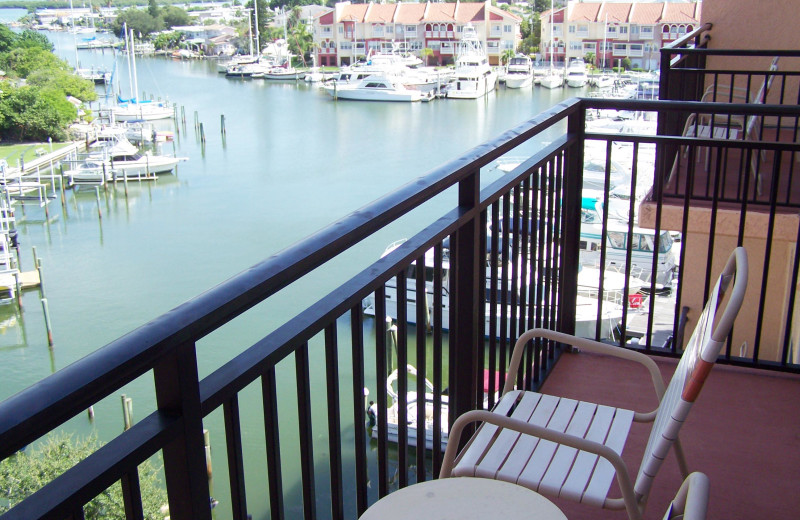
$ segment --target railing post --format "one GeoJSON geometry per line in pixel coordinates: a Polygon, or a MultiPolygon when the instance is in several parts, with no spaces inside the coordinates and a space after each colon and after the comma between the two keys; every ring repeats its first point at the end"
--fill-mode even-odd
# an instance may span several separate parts
{"type": "Polygon", "coordinates": [[[479,172],[477,170],[459,183],[458,201],[460,210],[464,213],[475,210],[473,217],[453,234],[451,243],[450,276],[450,331],[449,354],[450,380],[449,408],[451,424],[457,417],[470,410],[476,409],[477,361],[478,345],[482,343],[479,332],[483,315],[479,313],[484,287],[479,275],[480,223],[480,215],[476,210],[479,199],[479,172]]]}
{"type": "Polygon", "coordinates": [[[183,420],[183,433],[164,447],[162,451],[169,502],[170,518],[174,520],[211,520],[210,496],[206,469],[196,352],[194,343],[188,342],[181,345],[154,368],[154,377],[157,405],[162,413],[181,416],[183,420]]]}
{"type": "Polygon", "coordinates": [[[582,103],[577,110],[568,116],[567,125],[567,133],[570,138],[575,137],[574,143],[566,151],[564,164],[563,181],[564,189],[562,215],[563,213],[561,268],[559,272],[560,278],[557,323],[558,330],[570,334],[575,334],[575,311],[577,304],[577,282],[580,252],[581,210],[585,133],[585,107],[582,103]]]}

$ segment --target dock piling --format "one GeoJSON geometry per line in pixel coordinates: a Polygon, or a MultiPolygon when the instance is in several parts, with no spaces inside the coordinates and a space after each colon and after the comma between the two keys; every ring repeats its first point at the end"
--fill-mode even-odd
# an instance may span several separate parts
{"type": "Polygon", "coordinates": [[[99,220],[102,220],[102,215],[100,199],[99,191],[99,187],[95,186],[95,191],[97,206],[97,211],[99,220]]]}
{"type": "Polygon", "coordinates": [[[121,395],[121,400],[123,415],[123,424],[125,432],[133,426],[132,409],[132,398],[129,398],[124,394],[121,395]]]}
{"type": "Polygon", "coordinates": [[[43,308],[44,317],[46,330],[47,334],[48,346],[52,347],[54,345],[53,338],[52,329],[47,298],[42,298],[41,300],[43,308]]]}
{"type": "Polygon", "coordinates": [[[203,431],[204,445],[206,461],[207,472],[208,478],[212,478],[212,461],[211,454],[210,437],[210,433],[208,429],[204,429],[203,431]]]}

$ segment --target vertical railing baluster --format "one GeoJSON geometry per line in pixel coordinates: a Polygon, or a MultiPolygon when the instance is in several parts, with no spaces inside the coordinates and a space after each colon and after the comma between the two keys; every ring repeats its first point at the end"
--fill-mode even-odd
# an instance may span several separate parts
{"type": "MultiPolygon", "coordinates": [[[[378,486],[379,498],[385,497],[388,493],[388,447],[387,442],[388,420],[386,380],[389,374],[387,354],[388,347],[387,343],[386,288],[382,286],[375,291],[376,313],[375,317],[376,333],[376,365],[377,393],[376,398],[378,438],[378,486]]],[[[400,294],[399,286],[396,294],[400,294]]]]}
{"type": "Polygon", "coordinates": [[[408,326],[407,309],[408,303],[407,299],[408,281],[405,271],[398,273],[396,279],[397,289],[397,341],[396,346],[397,372],[397,383],[398,387],[396,403],[397,409],[397,439],[399,483],[400,488],[406,487],[408,483],[408,465],[407,461],[408,451],[408,418],[407,414],[408,396],[408,384],[407,331],[408,326]]]}
{"type": "Polygon", "coordinates": [[[279,425],[275,367],[271,366],[261,377],[262,389],[262,401],[264,418],[267,471],[267,479],[269,487],[270,519],[284,520],[284,499],[282,482],[279,425]]]}
{"type": "Polygon", "coordinates": [[[188,342],[178,346],[162,361],[153,369],[157,404],[160,411],[180,414],[183,419],[183,433],[163,447],[164,472],[168,493],[171,518],[175,520],[211,520],[211,511],[209,504],[209,488],[205,460],[205,452],[196,355],[194,343],[188,342]]]}
{"type": "Polygon", "coordinates": [[[301,474],[304,518],[308,520],[314,520],[316,516],[316,501],[313,448],[313,441],[311,409],[311,399],[308,343],[306,342],[295,350],[295,366],[297,390],[298,420],[298,426],[301,474]]]}
{"type": "Polygon", "coordinates": [[[432,354],[433,370],[433,385],[434,389],[433,404],[433,424],[432,474],[437,476],[441,467],[442,459],[442,405],[443,363],[442,356],[443,351],[442,338],[443,333],[442,320],[443,296],[443,243],[437,243],[434,248],[434,263],[433,304],[434,311],[432,315],[433,337],[433,350],[432,354]]]}
{"type": "MultiPolygon", "coordinates": [[[[325,341],[326,381],[329,453],[331,512],[333,518],[343,518],[344,514],[343,492],[341,426],[340,417],[341,413],[339,397],[338,343],[337,339],[336,320],[325,327],[324,335],[325,341]]],[[[356,420],[354,426],[357,431],[363,431],[363,421],[359,424],[356,420]]]]}
{"type": "Polygon", "coordinates": [[[126,473],[121,479],[121,483],[126,520],[143,520],[144,516],[138,470],[126,473]]]}
{"type": "Polygon", "coordinates": [[[350,310],[351,324],[352,360],[353,371],[352,390],[354,407],[353,411],[355,430],[354,438],[355,456],[356,490],[356,502],[357,516],[361,516],[368,506],[367,484],[368,480],[366,451],[367,447],[366,431],[364,427],[366,421],[364,397],[365,379],[364,340],[362,311],[359,305],[350,310]]]}
{"type": "Polygon", "coordinates": [[[422,482],[426,480],[425,472],[426,458],[426,409],[427,403],[426,390],[426,354],[427,332],[430,316],[428,308],[427,287],[427,277],[428,267],[426,263],[426,256],[425,252],[416,261],[415,285],[416,293],[416,368],[417,372],[416,383],[417,405],[416,422],[416,450],[417,482],[422,482]]]}
{"type": "Polygon", "coordinates": [[[234,395],[224,403],[223,408],[228,466],[231,496],[231,506],[234,520],[247,520],[247,508],[244,467],[241,434],[241,427],[238,400],[238,396],[234,395]]]}

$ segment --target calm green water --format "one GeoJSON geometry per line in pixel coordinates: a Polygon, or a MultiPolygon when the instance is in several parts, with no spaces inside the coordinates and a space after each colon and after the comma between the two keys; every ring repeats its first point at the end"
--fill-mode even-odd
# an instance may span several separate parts
{"type": "MultiPolygon", "coordinates": [[[[174,153],[190,158],[174,176],[162,176],[157,183],[130,185],[127,199],[121,186],[101,196],[101,221],[94,194],[67,194],[66,209],[57,201],[51,204],[49,220],[40,207],[26,206],[19,227],[23,270],[32,268],[31,248],[35,246],[42,261],[55,345],[48,349],[39,293],[34,291],[24,294],[22,312],[0,308],[6,326],[0,326],[0,399],[4,399],[339,218],[546,109],[563,98],[583,93],[579,89],[510,91],[501,87],[484,100],[405,104],[335,102],[319,88],[303,84],[228,79],[216,72],[216,62],[139,58],[137,62],[139,91],[177,102],[186,112],[186,126],[163,125],[178,132],[174,153]],[[195,111],[208,139],[202,147],[193,128],[195,111]],[[225,115],[227,136],[223,143],[220,133],[220,116],[225,115]]],[[[286,291],[280,306],[267,303],[199,344],[200,375],[206,375],[380,255],[387,243],[415,232],[415,225],[439,215],[443,206],[434,205],[377,235],[345,260],[336,262],[286,291]]],[[[263,461],[263,424],[258,389],[249,389],[240,397],[252,517],[266,518],[266,476],[263,461]]],[[[66,426],[82,434],[93,431],[106,440],[122,431],[120,398],[114,397],[96,405],[94,423],[80,415],[66,426]]],[[[221,412],[207,418],[214,454],[214,496],[221,501],[217,518],[229,517],[221,412]]],[[[129,96],[126,58],[109,52],[79,51],[81,66],[101,65],[111,68],[116,61],[123,96],[129,96]]],[[[134,399],[134,418],[145,416],[153,407],[152,379],[146,376],[121,391],[134,399]]],[[[317,493],[325,495],[327,456],[326,432],[314,432],[318,462],[317,493]]],[[[321,358],[312,348],[312,390],[320,396],[314,410],[323,417],[325,392],[321,358]]],[[[72,34],[51,33],[59,55],[72,63],[76,59],[72,34]]],[[[281,440],[285,461],[297,461],[295,433],[290,428],[281,440]]],[[[281,365],[278,380],[291,383],[295,368],[291,359],[281,365]]],[[[293,383],[288,392],[280,391],[287,415],[295,405],[293,383]]],[[[342,418],[345,443],[352,439],[352,417],[342,418]]],[[[293,470],[287,467],[287,491],[300,493],[291,486],[293,470]]],[[[343,393],[341,406],[350,413],[352,401],[343,393]]],[[[174,152],[170,143],[163,151],[174,152]]]]}

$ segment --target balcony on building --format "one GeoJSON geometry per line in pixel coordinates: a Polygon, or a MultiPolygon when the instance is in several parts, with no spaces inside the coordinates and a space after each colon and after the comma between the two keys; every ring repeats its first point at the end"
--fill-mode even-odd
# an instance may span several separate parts
{"type": "MultiPolygon", "coordinates": [[[[505,374],[509,348],[520,331],[536,326],[579,334],[652,356],[666,378],[671,374],[723,260],[738,244],[747,247],[751,265],[745,307],[681,435],[691,470],[704,471],[711,479],[710,518],[795,518],[800,508],[797,486],[800,376],[796,290],[800,270],[797,171],[800,166],[798,87],[800,51],[709,49],[708,24],[661,51],[660,101],[585,98],[567,100],[433,170],[104,347],[0,404],[0,459],[8,458],[104,399],[114,399],[125,385],[141,377],[151,380],[157,397],[139,422],[11,511],[9,518],[82,518],[87,503],[110,485],[121,485],[130,519],[142,507],[136,468],[153,455],[162,459],[172,520],[212,518],[203,429],[213,423],[226,464],[214,485],[215,498],[224,495],[213,515],[244,520],[253,512],[273,518],[358,518],[371,504],[396,489],[437,476],[443,455],[439,449],[411,449],[406,414],[411,393],[433,395],[432,446],[441,446],[442,401],[447,401],[446,423],[467,410],[493,406],[495,392],[508,376],[524,387],[579,398],[598,397],[621,406],[653,408],[653,401],[640,374],[624,380],[609,360],[546,342],[531,347],[520,374],[505,374]],[[613,164],[624,163],[632,177],[627,190],[600,190],[598,202],[639,216],[628,222],[627,237],[634,236],[634,223],[679,244],[678,267],[667,285],[651,276],[638,299],[626,287],[617,295],[582,290],[578,283],[586,158],[602,156],[601,186],[611,187],[613,164]],[[367,402],[388,403],[386,380],[393,368],[411,365],[424,376],[414,381],[405,369],[397,372],[397,439],[390,443],[386,409],[378,406],[377,423],[368,425],[367,402]],[[741,104],[720,97],[699,104],[706,90],[732,81],[748,88],[775,76],[770,95],[741,104]],[[656,124],[658,132],[594,130],[588,120],[606,110],[642,114],[641,122],[656,124]],[[200,377],[197,369],[203,346],[230,349],[231,360],[200,377]],[[377,259],[363,257],[392,229],[414,230],[377,259]],[[279,327],[262,331],[263,303],[273,309],[296,308],[279,327]],[[228,345],[223,332],[226,327],[254,326],[251,344],[228,345]],[[285,301],[285,288],[313,286],[321,278],[331,290],[318,295],[305,289],[303,302],[285,301]],[[758,134],[732,133],[735,119],[746,125],[758,117],[758,134]],[[597,309],[579,324],[577,307],[579,295],[597,309]],[[332,263],[347,264],[346,275],[331,279],[325,269],[332,263]],[[619,320],[604,328],[604,309],[619,308],[619,320]],[[707,125],[709,134],[684,132],[691,120],[707,125]],[[261,440],[254,454],[243,450],[254,434],[261,440]],[[258,401],[257,409],[243,409],[245,393],[258,401]],[[260,419],[255,431],[242,426],[255,415],[260,419]],[[781,66],[773,72],[766,68],[776,55],[781,66]],[[645,185],[635,182],[649,170],[652,178],[645,185]]],[[[673,456],[669,454],[647,506],[648,518],[660,518],[681,482],[673,456]]],[[[553,500],[570,519],[624,518],[624,514],[553,500]]],[[[622,457],[634,467],[643,450],[644,431],[622,457]]],[[[608,265],[608,244],[600,245],[600,273],[608,265]]],[[[634,269],[627,264],[622,273],[628,280],[634,269]]],[[[629,239],[625,258],[634,252],[629,239]]]]}

